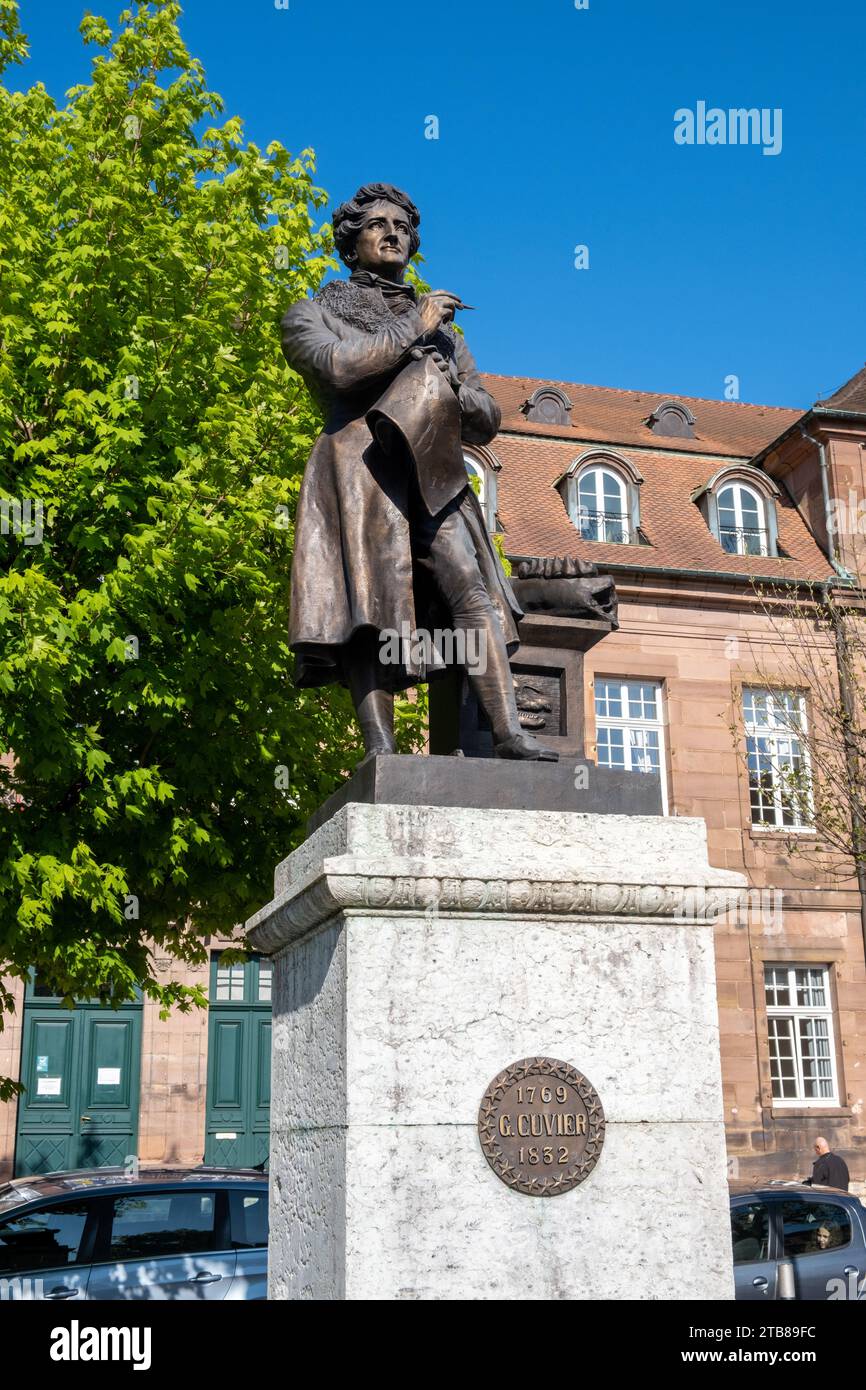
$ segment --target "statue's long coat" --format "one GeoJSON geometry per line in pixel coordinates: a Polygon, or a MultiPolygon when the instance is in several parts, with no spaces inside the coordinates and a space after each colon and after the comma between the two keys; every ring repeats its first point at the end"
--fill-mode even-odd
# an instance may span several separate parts
{"type": "MultiPolygon", "coordinates": [[[[364,416],[399,372],[410,364],[412,348],[430,342],[413,302],[395,313],[376,286],[335,280],[314,298],[293,304],[282,320],[282,346],[289,364],[302,375],[323,410],[326,422],[306,465],[297,512],[292,577],[290,640],[296,655],[296,683],[311,686],[346,680],[345,646],[353,634],[363,628],[412,632],[416,627],[431,630],[450,620],[413,566],[408,517],[410,459],[386,457],[369,430],[364,416]]],[[[434,337],[437,349],[455,360],[460,379],[461,437],[468,443],[487,443],[495,436],[500,422],[500,409],[482,384],[473,359],[461,336],[441,329],[434,337]]],[[[459,503],[476,551],[483,580],[499,617],[510,651],[518,644],[516,622],[523,615],[492,546],[477,499],[468,485],[459,503]]],[[[386,671],[386,679],[397,690],[415,682],[420,672],[409,664],[386,671]]]]}

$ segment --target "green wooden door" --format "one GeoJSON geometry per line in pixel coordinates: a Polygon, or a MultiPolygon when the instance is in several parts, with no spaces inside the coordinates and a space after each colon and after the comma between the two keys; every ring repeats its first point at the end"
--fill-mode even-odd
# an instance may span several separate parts
{"type": "Polygon", "coordinates": [[[21,1079],[27,1090],[19,1100],[15,1168],[16,1175],[121,1164],[137,1149],[142,1011],[140,1002],[121,1006],[118,1010],[85,1002],[68,1011],[55,999],[29,984],[24,1007],[21,1079]]]}
{"type": "Polygon", "coordinates": [[[233,1167],[258,1166],[267,1160],[269,1149],[271,1028],[271,987],[272,967],[270,961],[253,958],[240,965],[221,966],[216,952],[211,963],[205,1163],[233,1167]]]}

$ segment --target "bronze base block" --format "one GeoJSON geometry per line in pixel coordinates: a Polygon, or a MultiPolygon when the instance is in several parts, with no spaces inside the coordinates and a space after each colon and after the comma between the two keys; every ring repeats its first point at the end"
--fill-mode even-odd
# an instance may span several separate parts
{"type": "Polygon", "coordinates": [[[372,757],[308,819],[308,835],[328,820],[346,803],[446,806],[478,809],[521,810],[661,816],[662,810],[659,779],[645,774],[601,767],[587,761],[570,759],[556,763],[511,761],[503,759],[387,754],[372,757]]]}

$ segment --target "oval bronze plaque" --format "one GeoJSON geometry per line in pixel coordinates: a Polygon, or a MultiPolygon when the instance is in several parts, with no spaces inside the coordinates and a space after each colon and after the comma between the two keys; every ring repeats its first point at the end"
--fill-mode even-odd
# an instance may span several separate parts
{"type": "Polygon", "coordinates": [[[566,1192],[585,1180],[597,1162],[604,1142],[605,1120],[600,1098],[589,1080],[569,1064],[549,1057],[530,1057],[511,1064],[492,1081],[483,1098],[478,1119],[479,1135],[484,1154],[496,1175],[511,1188],[524,1194],[548,1197],[566,1192]]]}

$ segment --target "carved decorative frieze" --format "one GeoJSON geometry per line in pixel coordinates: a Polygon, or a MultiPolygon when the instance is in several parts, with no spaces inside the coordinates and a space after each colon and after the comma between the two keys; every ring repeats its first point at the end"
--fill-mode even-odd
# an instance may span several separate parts
{"type": "Polygon", "coordinates": [[[339,911],[432,916],[478,914],[521,916],[631,918],[636,921],[663,919],[679,926],[714,919],[733,905],[741,889],[678,884],[532,879],[526,877],[494,878],[425,875],[416,873],[373,874],[327,872],[276,899],[248,922],[249,938],[255,950],[274,951],[321,925],[339,911]]]}

